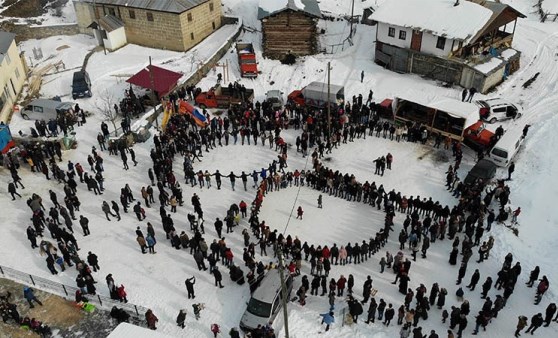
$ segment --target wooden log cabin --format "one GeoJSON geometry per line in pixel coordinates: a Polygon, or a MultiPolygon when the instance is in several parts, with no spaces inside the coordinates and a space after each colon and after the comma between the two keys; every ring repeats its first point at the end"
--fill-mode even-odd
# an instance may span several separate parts
{"type": "Polygon", "coordinates": [[[272,59],[283,59],[286,55],[291,54],[298,56],[302,56],[315,54],[318,50],[317,31],[317,20],[321,17],[321,13],[318,4],[316,0],[260,0],[258,12],[258,19],[261,20],[262,27],[263,43],[263,52],[264,56],[272,59]]]}

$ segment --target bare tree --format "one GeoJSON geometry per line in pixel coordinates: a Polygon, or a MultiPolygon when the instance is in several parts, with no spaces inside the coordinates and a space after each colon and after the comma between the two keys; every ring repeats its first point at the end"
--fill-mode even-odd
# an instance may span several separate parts
{"type": "Polygon", "coordinates": [[[117,136],[117,128],[116,123],[119,118],[119,116],[113,108],[116,100],[113,93],[105,89],[105,90],[101,92],[98,96],[99,100],[96,100],[95,106],[101,113],[104,121],[110,121],[114,128],[115,136],[117,136]]]}

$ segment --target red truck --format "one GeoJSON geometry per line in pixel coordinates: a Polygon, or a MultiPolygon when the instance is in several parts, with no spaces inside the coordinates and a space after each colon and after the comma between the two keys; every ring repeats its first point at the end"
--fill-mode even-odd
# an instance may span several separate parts
{"type": "Polygon", "coordinates": [[[247,89],[242,93],[234,89],[231,92],[228,87],[222,87],[217,85],[206,92],[201,92],[195,96],[195,103],[201,108],[229,108],[230,105],[239,105],[245,102],[252,102],[254,94],[254,89],[247,89]]]}
{"type": "Polygon", "coordinates": [[[252,43],[246,43],[238,42],[236,45],[237,52],[239,65],[240,69],[241,77],[253,78],[257,77],[258,73],[256,58],[253,47],[252,43]]]}
{"type": "Polygon", "coordinates": [[[483,121],[479,120],[479,121],[465,129],[463,136],[464,138],[463,143],[468,146],[474,150],[481,150],[490,149],[494,144],[495,139],[494,134],[492,131],[486,129],[483,121]]]}

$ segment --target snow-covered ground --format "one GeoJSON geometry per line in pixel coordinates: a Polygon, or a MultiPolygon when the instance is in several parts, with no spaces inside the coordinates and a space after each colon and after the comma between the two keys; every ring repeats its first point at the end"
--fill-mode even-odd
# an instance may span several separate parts
{"type": "MultiPolygon", "coordinates": [[[[480,270],[482,282],[489,275],[495,278],[505,255],[510,252],[522,263],[523,271],[508,305],[482,334],[487,337],[506,338],[513,334],[518,315],[532,316],[556,298],[554,282],[558,280],[558,272],[554,267],[555,242],[558,236],[558,218],[553,211],[558,192],[558,160],[553,156],[558,139],[555,132],[558,122],[555,108],[558,104],[557,79],[558,25],[551,23],[540,24],[530,10],[532,3],[516,0],[509,2],[530,17],[518,22],[513,46],[522,52],[520,69],[489,96],[500,96],[520,103],[526,111],[521,119],[504,123],[504,128],[520,128],[531,123],[528,137],[517,157],[514,179],[510,181],[512,206],[522,206],[518,238],[501,226],[494,226],[490,234],[497,240],[489,260],[479,265],[471,259],[464,282],[468,281],[475,268],[480,270]],[[537,264],[552,286],[539,306],[532,305],[534,290],[524,286],[528,273],[537,264]],[[527,90],[521,85],[537,73],[541,75],[527,90]]],[[[210,323],[220,323],[225,338],[230,328],[238,325],[249,296],[247,286],[236,286],[224,272],[224,289],[214,288],[212,275],[197,271],[192,257],[186,250],[176,251],[165,239],[156,207],[147,208],[147,220],[155,226],[158,241],[156,255],[141,255],[133,232],[138,224],[145,232],[145,222],[138,222],[133,214],[124,214],[121,222],[109,222],[100,215],[102,201],[118,200],[120,188],[129,183],[137,199],[141,188],[148,183],[149,151],[154,144],[150,141],[135,146],[139,164],[128,171],[122,171],[120,158],[103,153],[107,191],[99,197],[79,186],[78,195],[83,205],[80,213],[90,218],[91,236],[81,237],[79,226],[75,225],[82,256],[90,250],[99,255],[101,271],[95,274],[101,293],[108,294],[103,282],[105,274],[112,273],[116,281],[125,285],[131,302],[151,308],[159,318],[159,330],[171,336],[210,337],[210,323]],[[207,304],[198,322],[193,319],[191,301],[186,299],[184,279],[197,275],[196,301],[207,304]],[[174,322],[180,308],[188,309],[187,329],[178,329],[174,322]]],[[[348,97],[373,90],[375,100],[401,95],[422,95],[427,101],[442,97],[460,97],[461,88],[442,88],[433,81],[387,71],[373,63],[375,27],[358,25],[353,47],[331,54],[321,54],[304,58],[291,67],[261,57],[261,35],[247,32],[239,38],[255,44],[261,74],[254,80],[240,78],[235,53],[227,53],[231,79],[255,90],[256,99],[262,101],[267,90],[278,89],[287,94],[313,81],[325,81],[327,61],[332,64],[332,83],[344,85],[348,97]],[[365,71],[364,83],[360,82],[360,72],[365,71]]],[[[367,137],[335,149],[325,165],[333,169],[354,174],[359,182],[372,181],[408,195],[429,197],[451,206],[456,202],[444,188],[445,170],[449,164],[441,154],[447,152],[416,144],[398,143],[374,137],[367,137]],[[388,152],[394,155],[393,169],[381,177],[373,174],[373,159],[388,152]]],[[[361,203],[346,201],[324,195],[324,209],[316,209],[317,192],[305,187],[298,191],[294,187],[271,193],[265,198],[260,218],[273,228],[288,233],[312,244],[343,244],[369,239],[383,226],[383,214],[361,203]],[[288,219],[293,205],[305,208],[304,220],[288,219]]],[[[24,200],[34,192],[40,193],[49,208],[48,189],[63,195],[62,186],[22,169],[24,199],[12,202],[1,185],[0,203],[8,207],[0,215],[5,230],[0,251],[0,264],[69,284],[74,285],[75,271],[71,269],[54,277],[48,273],[43,257],[30,249],[24,232],[30,215],[24,200]]],[[[100,88],[120,94],[127,85],[115,75],[132,74],[147,64],[149,54],[155,63],[184,72],[191,71],[194,63],[208,56],[208,46],[199,46],[196,53],[178,53],[148,49],[130,45],[106,56],[96,52],[89,61],[88,69],[93,82],[94,97],[77,100],[82,107],[93,112],[100,88]]],[[[182,183],[186,202],[173,217],[177,231],[189,231],[185,214],[193,210],[188,200],[194,192],[200,196],[205,218],[206,238],[208,243],[217,237],[212,224],[216,217],[223,218],[230,204],[254,199],[255,190],[242,191],[239,181],[235,192],[225,179],[221,190],[192,188],[182,183]]],[[[194,169],[237,173],[267,167],[277,156],[276,152],[260,145],[230,145],[204,154],[203,161],[194,165],[194,169]]],[[[419,258],[412,266],[410,287],[414,289],[422,282],[429,288],[435,282],[448,289],[446,308],[460,303],[455,299],[457,267],[447,264],[451,243],[446,240],[432,244],[427,260],[419,258]]],[[[391,282],[395,276],[389,271],[379,275],[378,254],[361,265],[334,266],[330,277],[353,274],[355,278],[355,293],[360,299],[364,277],[371,275],[378,293],[376,299],[382,298],[398,307],[403,299],[391,282]]],[[[30,56],[33,46],[42,45],[45,56],[54,54],[53,61],[64,60],[68,69],[77,64],[94,44],[90,38],[77,36],[26,42],[22,47],[30,56]],[[62,45],[69,45],[69,49],[55,50],[62,45]]],[[[309,297],[305,307],[289,303],[289,324],[291,337],[314,337],[321,331],[319,314],[329,309],[325,297],[309,297]]],[[[393,324],[387,328],[380,324],[342,326],[338,317],[331,331],[321,335],[329,337],[397,337],[399,328],[393,324]]],[[[85,126],[77,128],[78,149],[64,153],[64,160],[84,163],[99,130],[100,118],[94,114],[85,126]]],[[[247,26],[258,29],[256,0],[224,0],[227,13],[240,15],[247,26]]],[[[43,96],[69,94],[70,71],[52,77],[43,87],[43,96]]],[[[236,263],[241,262],[243,243],[240,230],[248,226],[245,219],[233,234],[226,235],[227,244],[232,247],[236,263]]],[[[443,337],[447,327],[440,320],[441,310],[431,309],[428,321],[420,323],[425,334],[434,329],[443,337]]],[[[474,327],[474,316],[482,305],[478,290],[465,293],[472,310],[465,336],[469,336],[474,327]]],[[[340,15],[350,14],[350,4],[340,0],[321,0],[321,9],[340,15]]],[[[322,23],[328,30],[322,40],[325,44],[348,31],[345,23],[322,23]]],[[[289,150],[289,170],[309,168],[307,161],[294,150],[289,150]]],[[[397,214],[394,234],[384,250],[398,252],[397,234],[405,216],[397,214]]],[[[462,179],[475,162],[472,153],[466,152],[459,174],[462,179]]],[[[212,72],[198,84],[204,90],[215,83],[218,74],[212,72]]],[[[540,329],[536,335],[557,337],[556,324],[540,329]]],[[[14,133],[28,126],[15,117],[11,128],[14,133]]],[[[289,130],[282,132],[291,144],[300,132],[289,130]]],[[[181,161],[176,159],[174,169],[178,179],[183,175],[181,161]]],[[[8,182],[10,172],[0,171],[0,180],[8,182]]],[[[359,10],[375,3],[355,1],[359,10]]],[[[305,262],[301,273],[309,275],[309,266],[305,262]]],[[[337,309],[343,309],[343,298],[337,298],[337,309]]],[[[283,321],[279,317],[274,324],[279,330],[283,321]]],[[[505,169],[500,169],[496,176],[505,177],[505,169]]],[[[255,256],[267,263],[272,257],[255,256]]],[[[499,292],[491,290],[492,299],[499,292]]]]}

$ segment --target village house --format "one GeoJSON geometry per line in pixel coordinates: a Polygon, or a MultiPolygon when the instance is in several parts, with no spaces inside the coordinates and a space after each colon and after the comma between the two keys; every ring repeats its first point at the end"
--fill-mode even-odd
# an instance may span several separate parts
{"type": "Polygon", "coordinates": [[[318,50],[317,31],[317,22],[321,15],[320,9],[316,0],[260,0],[258,11],[258,20],[261,20],[263,40],[263,53],[265,57],[276,59],[283,59],[286,55],[291,54],[297,56],[302,56],[315,54],[318,50]]]}
{"type": "Polygon", "coordinates": [[[222,26],[222,12],[220,0],[159,0],[155,1],[133,0],[74,0],[74,7],[80,32],[96,36],[98,41],[110,50],[116,49],[128,42],[148,47],[178,51],[186,51],[199,43],[222,26]]]}
{"type": "Polygon", "coordinates": [[[5,122],[9,119],[10,115],[25,82],[27,73],[25,59],[16,44],[15,39],[16,35],[8,32],[0,31],[0,88],[1,92],[0,99],[0,121],[5,122]]]}
{"type": "Polygon", "coordinates": [[[375,58],[375,62],[397,72],[417,74],[447,83],[460,85],[466,88],[475,87],[479,92],[486,93],[519,68],[520,52],[511,48],[517,19],[526,17],[509,5],[483,0],[466,1],[452,0],[391,0],[383,3],[370,17],[377,22],[375,58]]]}

